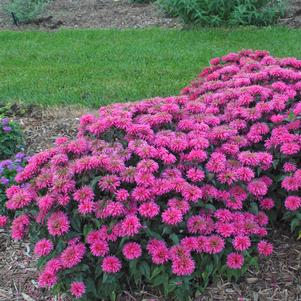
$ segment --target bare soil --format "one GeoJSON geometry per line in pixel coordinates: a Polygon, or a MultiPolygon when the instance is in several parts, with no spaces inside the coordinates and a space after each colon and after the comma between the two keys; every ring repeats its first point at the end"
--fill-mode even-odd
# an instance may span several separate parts
{"type": "MultiPolygon", "coordinates": [[[[176,19],[169,18],[163,15],[153,3],[143,4],[131,3],[130,0],[53,0],[39,19],[29,24],[22,25],[18,26],[14,25],[12,17],[0,12],[0,29],[11,29],[15,30],[34,29],[46,29],[50,30],[60,28],[137,28],[153,26],[170,27],[180,26],[176,19]]],[[[4,1],[8,0],[1,0],[0,2],[4,1]]]]}
{"type": "Polygon", "coordinates": [[[301,26],[301,0],[287,0],[287,8],[286,17],[282,20],[282,24],[297,28],[300,28],[301,26]]]}
{"type": "MultiPolygon", "coordinates": [[[[259,270],[252,269],[237,283],[225,281],[221,279],[208,287],[203,296],[199,297],[196,301],[301,301],[301,243],[292,238],[288,230],[279,228],[272,230],[269,239],[274,243],[274,252],[272,256],[260,259],[259,270]]],[[[0,230],[0,301],[36,301],[51,300],[49,293],[38,288],[36,280],[37,272],[35,265],[35,261],[30,252],[28,243],[17,243],[11,240],[8,234],[0,230]]],[[[17,118],[24,128],[26,140],[26,151],[31,154],[51,146],[56,137],[64,135],[75,138],[79,117],[88,111],[86,109],[70,108],[41,109],[35,108],[31,114],[17,118]]],[[[132,296],[128,293],[121,301],[151,301],[163,301],[163,299],[146,293],[132,296]]],[[[60,300],[67,300],[65,297],[60,300]]]]}

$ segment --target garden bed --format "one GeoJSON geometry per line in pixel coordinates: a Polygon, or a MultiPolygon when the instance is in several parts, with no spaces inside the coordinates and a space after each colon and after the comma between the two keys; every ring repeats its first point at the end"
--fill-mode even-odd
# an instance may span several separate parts
{"type": "MultiPolygon", "coordinates": [[[[290,237],[287,229],[277,228],[271,232],[270,239],[274,246],[274,252],[272,256],[260,260],[259,270],[252,269],[237,283],[232,283],[220,280],[208,287],[205,293],[198,301],[213,300],[258,300],[262,301],[269,300],[277,301],[290,300],[299,300],[301,296],[301,272],[300,268],[301,256],[301,244],[290,237]]],[[[36,283],[37,271],[33,260],[29,252],[29,245],[25,243],[19,243],[12,241],[6,233],[0,231],[0,301],[23,300],[27,301],[50,300],[50,296],[42,292],[36,283]]],[[[85,113],[87,109],[70,108],[66,110],[61,108],[43,109],[36,108],[29,116],[17,117],[24,129],[26,142],[26,151],[32,154],[50,146],[57,136],[66,135],[70,137],[75,136],[79,116],[85,113]]],[[[125,301],[136,300],[164,300],[147,293],[126,293],[125,301]]]]}
{"type": "Polygon", "coordinates": [[[61,27],[66,28],[138,28],[151,26],[174,27],[179,25],[177,20],[167,17],[160,13],[156,6],[152,4],[134,4],[127,0],[86,0],[82,1],[66,0],[55,0],[50,4],[48,8],[44,13],[42,18],[30,24],[24,25],[18,27],[13,24],[12,19],[0,13],[0,28],[19,30],[36,28],[43,29],[53,30],[61,27]]]}

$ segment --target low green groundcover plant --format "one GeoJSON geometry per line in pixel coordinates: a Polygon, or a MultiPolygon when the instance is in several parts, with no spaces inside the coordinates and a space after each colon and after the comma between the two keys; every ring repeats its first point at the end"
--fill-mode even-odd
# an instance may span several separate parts
{"type": "Polygon", "coordinates": [[[150,99],[135,103],[116,104],[100,108],[97,116],[89,114],[81,117],[77,140],[58,138],[53,147],[33,156],[26,167],[16,177],[17,184],[7,189],[6,208],[16,214],[11,226],[12,238],[20,240],[29,233],[40,270],[38,282],[42,288],[51,288],[55,294],[66,292],[82,300],[115,300],[125,290],[139,290],[146,286],[153,290],[159,289],[167,300],[193,300],[218,275],[230,279],[237,279],[252,265],[257,265],[258,256],[269,256],[274,248],[267,238],[269,221],[276,223],[284,216],[297,234],[300,229],[301,185],[300,153],[301,79],[301,62],[294,58],[275,59],[268,52],[244,50],[211,60],[211,66],[205,69],[189,87],[184,88],[180,96],[150,99]]]}
{"type": "Polygon", "coordinates": [[[1,117],[1,114],[0,116],[0,160],[2,160],[7,159],[11,157],[19,151],[22,150],[23,142],[23,138],[21,130],[19,124],[11,120],[7,117],[1,117]]]}
{"type": "Polygon", "coordinates": [[[186,23],[191,24],[198,24],[206,26],[218,26],[225,25],[229,26],[242,25],[251,25],[264,26],[274,24],[278,21],[281,16],[284,16],[285,10],[284,1],[280,0],[157,0],[157,3],[160,9],[170,16],[179,17],[186,23]]]}
{"type": "Polygon", "coordinates": [[[13,22],[17,25],[20,23],[24,23],[32,21],[38,18],[46,8],[50,1],[51,0],[8,0],[7,4],[2,4],[0,8],[2,8],[6,13],[12,17],[13,22]]]}

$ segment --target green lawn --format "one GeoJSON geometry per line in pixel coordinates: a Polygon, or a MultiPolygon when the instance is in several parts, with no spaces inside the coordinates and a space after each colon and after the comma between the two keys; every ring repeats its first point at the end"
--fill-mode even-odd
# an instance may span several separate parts
{"type": "Polygon", "coordinates": [[[208,62],[210,58],[221,55],[244,48],[265,49],[277,56],[292,56],[301,57],[301,30],[282,28],[273,28],[257,29],[253,28],[231,29],[209,29],[186,31],[172,30],[156,28],[152,29],[108,30],[64,30],[57,32],[0,32],[0,100],[9,101],[19,100],[30,103],[38,103],[47,105],[66,104],[79,104],[95,107],[109,103],[131,101],[156,96],[164,96],[178,94],[180,89],[189,83],[208,62]]]}

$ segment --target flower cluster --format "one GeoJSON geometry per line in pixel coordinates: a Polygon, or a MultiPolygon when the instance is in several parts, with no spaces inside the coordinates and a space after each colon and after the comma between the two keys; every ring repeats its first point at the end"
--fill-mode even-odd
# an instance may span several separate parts
{"type": "Polygon", "coordinates": [[[76,297],[87,296],[87,301],[110,297],[107,285],[116,289],[141,278],[152,286],[162,285],[166,294],[182,291],[194,281],[207,283],[214,270],[236,272],[243,271],[257,254],[268,257],[274,249],[267,239],[268,211],[281,204],[292,214],[298,213],[301,203],[298,191],[301,184],[301,171],[298,160],[301,146],[300,127],[301,103],[301,62],[293,58],[275,59],[266,52],[248,50],[211,60],[211,63],[189,87],[184,88],[180,96],[146,100],[136,103],[116,104],[100,108],[98,116],[88,114],[81,117],[77,140],[58,138],[54,147],[33,156],[26,167],[15,177],[19,185],[7,189],[7,209],[23,212],[13,221],[12,232],[13,238],[20,239],[33,227],[35,233],[41,233],[34,249],[38,257],[48,256],[39,278],[40,286],[49,288],[61,283],[76,297]]]}
{"type": "Polygon", "coordinates": [[[25,155],[24,153],[17,153],[12,159],[8,159],[6,160],[0,161],[0,228],[4,227],[8,221],[7,210],[5,207],[5,203],[7,199],[5,192],[6,188],[7,188],[15,183],[14,179],[17,173],[21,172],[26,164],[28,159],[25,155]]]}

